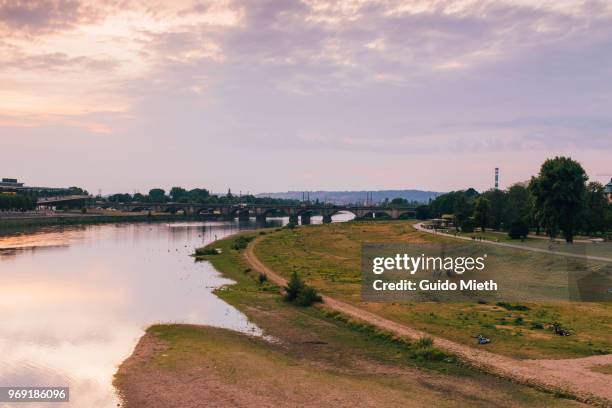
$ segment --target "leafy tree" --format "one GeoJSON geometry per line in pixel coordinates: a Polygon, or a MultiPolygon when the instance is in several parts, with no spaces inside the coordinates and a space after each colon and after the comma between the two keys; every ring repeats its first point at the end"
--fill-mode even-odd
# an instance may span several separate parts
{"type": "Polygon", "coordinates": [[[470,218],[468,218],[461,223],[461,231],[467,233],[471,233],[475,231],[476,225],[474,221],[470,218]]]}
{"type": "Polygon", "coordinates": [[[406,199],[399,197],[398,197],[391,200],[390,205],[393,207],[404,207],[409,205],[408,199],[407,201],[406,199]]]}
{"type": "Polygon", "coordinates": [[[532,223],[532,197],[530,191],[525,187],[519,184],[515,184],[509,188],[506,196],[507,200],[504,225],[512,225],[514,222],[521,221],[529,227],[532,223]]]}
{"type": "Polygon", "coordinates": [[[463,227],[463,223],[472,215],[473,211],[473,204],[469,201],[465,194],[459,194],[456,198],[454,208],[455,227],[463,227]]]}
{"type": "Polygon", "coordinates": [[[474,217],[478,226],[480,226],[482,232],[485,232],[486,225],[487,225],[490,213],[491,206],[489,200],[485,196],[481,196],[476,199],[475,204],[475,213],[474,217]]]}
{"type": "Polygon", "coordinates": [[[124,193],[126,194],[119,193],[118,194],[114,194],[108,197],[108,201],[113,202],[117,202],[128,203],[132,201],[132,197],[130,194],[124,193]]]}
{"type": "Polygon", "coordinates": [[[588,178],[582,166],[577,162],[567,157],[557,157],[546,160],[541,167],[538,177],[533,177],[529,187],[535,197],[539,217],[549,236],[554,237],[559,230],[563,231],[564,239],[569,243],[573,242],[574,235],[582,220],[586,191],[586,182],[588,178]]]}
{"type": "Polygon", "coordinates": [[[432,218],[432,214],[431,207],[428,205],[421,205],[417,207],[416,208],[416,218],[419,220],[424,220],[432,218]]]}
{"type": "Polygon", "coordinates": [[[507,205],[507,201],[506,192],[502,190],[496,189],[491,189],[482,194],[489,200],[490,206],[490,225],[493,229],[498,230],[502,229],[504,223],[506,212],[507,205]]]}
{"type": "Polygon", "coordinates": [[[594,232],[602,232],[606,230],[606,223],[605,216],[606,208],[608,205],[607,199],[604,192],[604,186],[597,181],[588,183],[586,197],[586,205],[584,221],[584,228],[587,235],[589,235],[594,232]]]}
{"type": "Polygon", "coordinates": [[[515,239],[522,239],[526,238],[529,232],[529,227],[527,223],[522,219],[514,220],[510,226],[508,234],[510,238],[515,239]]]}
{"type": "Polygon", "coordinates": [[[167,198],[165,194],[165,190],[164,190],[160,188],[154,188],[149,191],[149,198],[151,202],[166,202],[167,198]]]}
{"type": "Polygon", "coordinates": [[[35,209],[37,204],[36,198],[18,194],[17,195],[7,194],[0,193],[0,210],[5,211],[30,211],[35,209]]]}
{"type": "Polygon", "coordinates": [[[181,187],[172,187],[170,191],[170,196],[172,201],[178,202],[182,200],[183,198],[187,198],[188,195],[187,190],[181,187]]]}

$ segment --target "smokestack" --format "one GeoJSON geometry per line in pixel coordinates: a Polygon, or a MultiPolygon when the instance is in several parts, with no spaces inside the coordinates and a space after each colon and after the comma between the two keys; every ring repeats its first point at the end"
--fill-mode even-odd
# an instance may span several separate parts
{"type": "Polygon", "coordinates": [[[498,189],[499,187],[499,168],[496,167],[495,170],[495,189],[498,189]]]}

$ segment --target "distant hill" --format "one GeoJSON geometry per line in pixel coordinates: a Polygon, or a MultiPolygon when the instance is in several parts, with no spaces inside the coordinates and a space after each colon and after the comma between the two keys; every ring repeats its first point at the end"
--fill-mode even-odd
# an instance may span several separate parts
{"type": "MultiPolygon", "coordinates": [[[[388,199],[400,198],[421,203],[425,203],[443,193],[409,189],[411,190],[389,190],[367,191],[312,191],[308,192],[311,201],[330,202],[336,204],[365,203],[368,193],[374,203],[378,203],[388,199]]],[[[258,197],[265,197],[302,200],[303,191],[290,191],[288,192],[262,193],[255,195],[258,197]]]]}

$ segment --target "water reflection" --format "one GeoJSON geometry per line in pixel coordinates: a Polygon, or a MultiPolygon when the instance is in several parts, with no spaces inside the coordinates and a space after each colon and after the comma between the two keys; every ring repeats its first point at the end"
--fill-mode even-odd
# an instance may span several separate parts
{"type": "MultiPolygon", "coordinates": [[[[0,237],[0,314],[0,386],[70,386],[71,403],[60,406],[89,407],[116,407],[119,402],[111,383],[116,368],[130,353],[146,327],[157,322],[173,322],[205,324],[258,334],[260,330],[248,321],[244,315],[211,293],[213,289],[232,282],[222,277],[208,262],[195,263],[189,255],[198,247],[239,230],[257,227],[254,220],[247,222],[223,222],[156,224],[124,224],[67,228],[48,228],[36,233],[0,237]]],[[[287,219],[270,220],[268,226],[281,226],[287,219]]],[[[349,215],[338,215],[334,221],[349,219],[349,215]]],[[[42,407],[46,404],[28,404],[29,407],[42,407]]]]}

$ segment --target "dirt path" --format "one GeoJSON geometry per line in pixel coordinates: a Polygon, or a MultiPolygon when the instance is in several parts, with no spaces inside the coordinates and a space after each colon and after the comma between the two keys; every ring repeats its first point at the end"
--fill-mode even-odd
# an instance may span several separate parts
{"type": "MultiPolygon", "coordinates": [[[[520,360],[477,349],[426,333],[392,321],[352,305],[327,296],[323,296],[324,305],[353,318],[363,321],[400,336],[415,340],[424,336],[432,337],[436,347],[451,353],[470,365],[492,374],[547,391],[574,395],[579,401],[612,408],[612,376],[590,370],[589,367],[602,364],[612,364],[612,355],[595,356],[577,359],[549,360],[520,360]]],[[[260,239],[259,237],[250,243],[244,253],[245,259],[253,270],[267,275],[268,279],[278,285],[285,286],[287,280],[263,264],[255,255],[254,249],[260,239]]]]}

